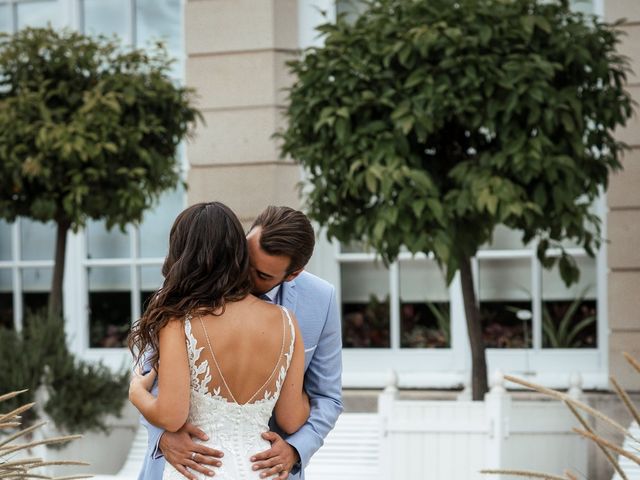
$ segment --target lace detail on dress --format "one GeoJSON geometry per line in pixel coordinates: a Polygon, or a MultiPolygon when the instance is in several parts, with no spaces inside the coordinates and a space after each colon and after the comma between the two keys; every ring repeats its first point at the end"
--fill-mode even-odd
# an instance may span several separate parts
{"type": "MultiPolygon", "coordinates": [[[[262,398],[252,403],[241,404],[229,401],[220,395],[220,386],[208,391],[212,378],[208,360],[200,360],[204,347],[198,347],[198,342],[193,334],[190,314],[185,319],[185,330],[191,380],[190,408],[188,421],[203,430],[210,437],[206,442],[196,441],[209,447],[221,450],[224,454],[222,467],[216,468],[215,479],[220,480],[260,480],[259,473],[252,470],[252,465],[249,459],[252,455],[270,448],[270,443],[261,438],[261,434],[269,429],[268,424],[288,371],[293,353],[295,340],[295,330],[291,317],[283,307],[283,315],[287,317],[291,339],[288,351],[284,352],[276,365],[280,364],[275,381],[275,388],[272,393],[267,387],[262,398]]],[[[162,480],[184,480],[183,476],[168,463],[166,463],[162,480]]],[[[190,470],[199,480],[210,479],[197,471],[190,470]]]]}
{"type": "Polygon", "coordinates": [[[197,348],[197,341],[193,335],[191,323],[192,315],[188,314],[185,319],[185,331],[187,344],[187,348],[191,377],[190,385],[193,391],[201,393],[208,393],[208,386],[212,379],[209,365],[207,360],[202,361],[199,365],[197,363],[204,348],[204,347],[197,348]],[[200,378],[204,373],[204,378],[200,379],[200,378]]]}

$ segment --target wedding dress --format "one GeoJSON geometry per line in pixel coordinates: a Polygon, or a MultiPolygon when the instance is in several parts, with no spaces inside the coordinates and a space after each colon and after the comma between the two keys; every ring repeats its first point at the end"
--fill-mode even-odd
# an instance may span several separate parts
{"type": "MultiPolygon", "coordinates": [[[[204,334],[205,345],[200,347],[193,333],[193,316],[187,316],[184,321],[191,378],[190,410],[187,421],[195,425],[206,433],[210,439],[206,442],[196,441],[223,452],[222,467],[215,467],[215,480],[247,480],[260,479],[258,472],[252,470],[251,456],[270,448],[270,443],[262,438],[261,434],[269,430],[268,424],[277,401],[292,358],[295,339],[295,331],[291,317],[285,308],[281,307],[283,312],[282,319],[282,346],[278,360],[270,376],[248,401],[239,404],[230,390],[219,366],[206,329],[200,317],[201,330],[204,334]],[[212,378],[210,359],[213,363],[217,377],[212,378]],[[203,356],[205,346],[209,349],[203,356]],[[209,359],[200,359],[207,355],[209,359]]],[[[164,469],[163,480],[184,480],[183,476],[167,462],[164,469]]],[[[199,479],[211,478],[196,471],[190,470],[199,479]]]]}

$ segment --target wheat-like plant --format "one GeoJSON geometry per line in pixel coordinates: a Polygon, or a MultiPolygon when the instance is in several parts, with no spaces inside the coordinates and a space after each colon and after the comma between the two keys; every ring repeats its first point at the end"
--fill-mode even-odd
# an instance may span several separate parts
{"type": "MultiPolygon", "coordinates": [[[[20,438],[31,434],[43,426],[47,422],[41,422],[20,430],[21,422],[21,414],[33,407],[35,403],[29,403],[4,414],[0,414],[0,480],[42,479],[47,480],[75,480],[91,478],[91,475],[78,475],[59,477],[53,477],[34,471],[41,467],[62,465],[71,466],[88,466],[87,462],[71,461],[45,461],[40,458],[19,456],[35,446],[65,443],[81,437],[80,435],[69,435],[34,441],[27,441],[23,443],[16,443],[20,438]]],[[[16,397],[27,390],[23,390],[0,395],[0,402],[16,397]]]]}
{"type": "MultiPolygon", "coordinates": [[[[585,430],[574,428],[574,432],[591,441],[602,451],[609,462],[620,476],[622,480],[628,480],[627,476],[618,463],[616,455],[624,456],[640,466],[640,457],[637,452],[630,452],[599,435],[583,418],[580,410],[601,420],[625,436],[639,442],[640,440],[632,436],[627,429],[603,413],[566,394],[513,376],[505,375],[505,380],[507,380],[564,402],[585,430]]],[[[492,470],[482,470],[480,473],[506,475],[530,478],[540,478],[552,480],[576,480],[576,475],[566,470],[562,476],[531,471],[526,471],[499,469],[492,470]]],[[[619,384],[614,377],[609,377],[617,395],[624,405],[633,419],[640,425],[640,412],[632,402],[628,394],[619,384]]],[[[623,356],[636,371],[640,374],[640,362],[624,351],[623,356]]]]}

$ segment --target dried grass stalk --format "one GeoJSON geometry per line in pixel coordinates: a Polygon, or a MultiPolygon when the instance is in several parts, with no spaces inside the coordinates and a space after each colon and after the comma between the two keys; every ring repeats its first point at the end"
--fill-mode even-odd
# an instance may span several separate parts
{"type": "Polygon", "coordinates": [[[504,379],[514,383],[518,384],[547,395],[562,401],[573,405],[577,408],[586,412],[595,417],[600,419],[614,428],[626,436],[638,441],[638,440],[629,433],[627,429],[609,417],[594,409],[588,405],[571,397],[567,394],[530,382],[508,375],[504,375],[504,379]]]}
{"type": "MultiPolygon", "coordinates": [[[[598,447],[603,453],[609,462],[620,476],[622,480],[629,480],[626,474],[620,466],[616,458],[612,455],[610,451],[606,449],[603,445],[596,443],[598,447]]],[[[585,430],[594,435],[596,434],[590,425],[586,422],[582,416],[572,404],[567,402],[564,402],[569,409],[578,420],[585,430]]]]}
{"type": "MultiPolygon", "coordinates": [[[[17,438],[31,433],[42,427],[47,422],[40,422],[12,434],[0,441],[0,480],[25,480],[29,479],[44,480],[53,480],[51,476],[33,472],[31,470],[42,467],[60,465],[88,466],[87,462],[69,461],[44,461],[40,458],[33,457],[11,460],[7,460],[7,455],[41,445],[47,445],[65,443],[81,437],[80,435],[69,435],[40,440],[18,445],[12,444],[17,438]]],[[[8,413],[0,415],[0,431],[20,427],[21,414],[33,407],[35,403],[28,403],[8,413]]],[[[91,475],[74,475],[76,476],[59,477],[59,480],[77,480],[91,478],[91,475]]],[[[0,395],[0,402],[13,398],[26,390],[0,395]]]]}
{"type": "Polygon", "coordinates": [[[14,479],[33,478],[49,480],[52,478],[45,475],[32,473],[28,471],[24,471],[22,472],[10,472],[0,475],[0,478],[10,478],[14,479]]]}
{"type": "Polygon", "coordinates": [[[13,446],[0,447],[0,454],[5,455],[18,451],[32,448],[36,446],[43,445],[48,445],[64,443],[77,439],[82,438],[82,435],[65,435],[67,436],[53,437],[48,439],[30,442],[30,443],[13,446]]]}
{"type": "Polygon", "coordinates": [[[35,404],[35,402],[30,403],[17,408],[14,410],[6,414],[0,416],[0,423],[1,423],[7,420],[11,420],[15,417],[18,417],[20,414],[25,412],[32,408],[35,404]]]}
{"type": "Polygon", "coordinates": [[[18,427],[22,424],[19,422],[7,422],[3,423],[0,423],[0,429],[6,429],[18,427]]]}
{"type": "Polygon", "coordinates": [[[602,445],[631,460],[640,466],[640,457],[634,455],[613,443],[599,436],[580,429],[574,428],[573,431],[582,436],[602,445]]]}
{"type": "Polygon", "coordinates": [[[43,421],[37,423],[10,436],[0,442],[0,448],[23,435],[30,433],[40,428],[48,422],[43,421]]]}
{"type": "Polygon", "coordinates": [[[39,463],[43,461],[41,458],[26,458],[24,459],[15,460],[11,461],[7,461],[3,463],[0,462],[0,466],[3,468],[10,468],[24,466],[39,463]]]}
{"type": "Polygon", "coordinates": [[[623,351],[623,355],[629,364],[639,373],[640,373],[640,362],[639,362],[632,356],[628,353],[623,351]]]}
{"type": "Polygon", "coordinates": [[[45,466],[72,466],[70,465],[77,466],[90,466],[91,464],[87,462],[81,461],[66,461],[63,460],[59,461],[45,461],[34,464],[32,468],[37,468],[45,466]]]}
{"type": "Polygon", "coordinates": [[[53,480],[79,480],[84,479],[93,478],[93,475],[76,475],[72,476],[68,476],[54,477],[53,480]]]}
{"type": "Polygon", "coordinates": [[[537,478],[549,480],[567,480],[567,478],[555,475],[532,471],[520,470],[496,469],[485,469],[480,471],[481,474],[490,474],[507,475],[524,477],[531,478],[537,478]]]}
{"type": "Polygon", "coordinates": [[[640,425],[640,413],[637,409],[633,404],[630,398],[627,393],[618,383],[613,376],[610,376],[610,380],[616,392],[622,401],[625,405],[627,409],[638,425],[640,425]]]}
{"type": "Polygon", "coordinates": [[[10,392],[6,394],[0,395],[0,402],[13,398],[29,390],[27,389],[26,389],[18,391],[10,392]]]}

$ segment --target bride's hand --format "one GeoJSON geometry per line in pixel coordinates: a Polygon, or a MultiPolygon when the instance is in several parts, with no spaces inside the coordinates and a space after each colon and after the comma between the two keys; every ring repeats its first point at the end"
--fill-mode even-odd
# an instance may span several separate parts
{"type": "Polygon", "coordinates": [[[142,373],[141,367],[139,367],[134,370],[131,380],[130,385],[130,390],[137,388],[141,388],[149,392],[152,388],[157,375],[157,372],[155,368],[151,369],[146,375],[142,373]]]}

